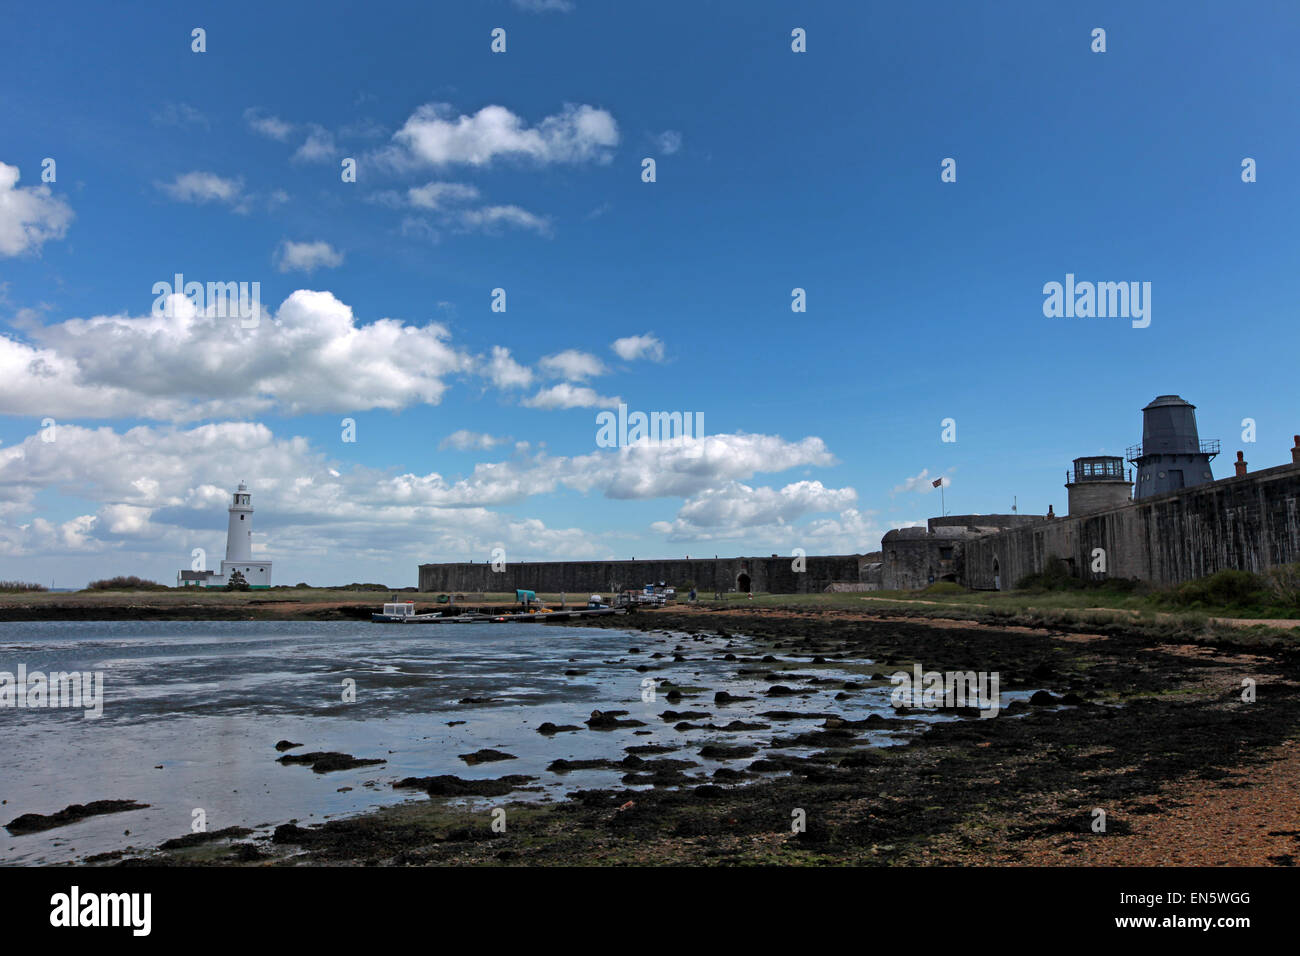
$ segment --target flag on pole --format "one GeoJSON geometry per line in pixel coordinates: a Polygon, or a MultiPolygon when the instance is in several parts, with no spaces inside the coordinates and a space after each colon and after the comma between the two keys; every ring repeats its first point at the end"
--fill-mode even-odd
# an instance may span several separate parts
{"type": "Polygon", "coordinates": [[[932,483],[932,487],[941,487],[943,483],[943,478],[937,478],[932,483]]]}

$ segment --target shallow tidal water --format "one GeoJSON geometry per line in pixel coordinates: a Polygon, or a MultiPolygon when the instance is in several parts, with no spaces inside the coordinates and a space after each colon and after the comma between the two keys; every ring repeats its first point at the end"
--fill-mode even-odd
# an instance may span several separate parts
{"type": "MultiPolygon", "coordinates": [[[[103,716],[86,720],[81,709],[0,709],[4,756],[0,769],[0,826],[27,812],[51,814],[69,805],[103,799],[131,799],[150,808],[101,816],[19,837],[0,829],[0,864],[67,862],[110,851],[151,848],[164,840],[189,834],[195,810],[203,810],[208,831],[239,825],[262,834],[293,818],[302,825],[427,796],[417,791],[392,789],[393,780],[450,773],[470,780],[516,773],[536,776],[538,790],[485,801],[494,805],[514,799],[559,799],[575,789],[619,786],[623,770],[546,771],[553,759],[619,758],[630,745],[668,744],[682,749],[662,756],[697,760],[689,773],[702,781],[720,766],[743,769],[749,760],[713,762],[695,752],[705,743],[766,745],[775,733],[796,733],[819,726],[820,720],[784,722],[759,732],[678,731],[658,716],[666,710],[710,712],[701,722],[751,721],[763,710],[823,711],[859,720],[871,713],[892,716],[889,684],[864,687],[846,701],[834,701],[836,684],[801,686],[809,695],[774,699],[762,696],[772,680],[736,676],[740,663],[722,657],[751,653],[744,638],[518,623],[378,626],[367,622],[125,622],[0,623],[0,671],[103,671],[103,716]],[[283,738],[304,745],[288,752],[337,751],[387,763],[318,775],[307,766],[278,764],[274,744],[283,738]],[[672,704],[641,699],[647,675],[708,690],[672,704]],[[582,722],[595,710],[625,710],[645,727],[590,731],[582,722]],[[519,758],[470,766],[459,757],[485,747],[503,750],[519,758]],[[756,699],[720,707],[712,702],[717,688],[756,699]],[[535,731],[544,721],[581,727],[549,738],[535,731]],[[344,679],[355,680],[356,702],[343,702],[344,679]],[[680,645],[687,661],[672,663],[673,649],[680,645]],[[489,698],[485,703],[459,703],[463,698],[489,698]]],[[[800,676],[851,677],[833,665],[799,670],[800,676]]],[[[872,735],[872,744],[898,743],[898,730],[872,735]]],[[[810,751],[765,749],[759,756],[810,751]]],[[[781,654],[784,664],[801,661],[798,655],[781,654]]],[[[918,723],[950,717],[926,714],[918,723]]]]}

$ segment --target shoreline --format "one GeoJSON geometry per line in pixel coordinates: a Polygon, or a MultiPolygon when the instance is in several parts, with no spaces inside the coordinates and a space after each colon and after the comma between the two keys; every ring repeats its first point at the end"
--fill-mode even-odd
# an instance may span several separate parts
{"type": "MultiPolygon", "coordinates": [[[[1103,607],[1054,606],[1046,597],[1042,607],[991,607],[985,604],[936,601],[918,597],[896,598],[856,595],[847,601],[842,597],[766,595],[760,602],[733,601],[670,605],[664,608],[643,608],[614,620],[632,622],[638,614],[756,616],[765,620],[813,615],[825,618],[893,622],[923,621],[937,627],[951,626],[1005,630],[1051,630],[1085,633],[1131,633],[1159,643],[1169,640],[1282,647],[1300,646],[1300,618],[1282,619],[1219,617],[1204,613],[1141,613],[1134,610],[1103,607]]],[[[258,592],[204,594],[197,601],[190,594],[147,592],[59,595],[44,593],[18,600],[0,598],[0,624],[34,621],[237,621],[369,621],[391,593],[416,601],[417,613],[432,613],[446,608],[428,596],[397,592],[347,593],[346,598],[316,591],[309,597],[266,597],[258,592]]],[[[499,594],[484,599],[459,602],[458,607],[500,610],[517,606],[499,594]]]]}
{"type": "MultiPolygon", "coordinates": [[[[1292,645],[1264,646],[1247,638],[1154,641],[1147,635],[812,611],[657,609],[584,626],[671,635],[683,652],[636,668],[672,678],[675,666],[721,650],[709,642],[727,638],[738,668],[765,671],[788,691],[771,700],[772,714],[801,712],[800,688],[803,669],[841,669],[843,694],[917,661],[928,668],[999,671],[1005,689],[1043,689],[1055,698],[1052,705],[1007,708],[994,720],[970,717],[933,724],[896,746],[870,746],[867,728],[830,714],[800,740],[812,750],[806,758],[745,753],[706,780],[681,772],[703,741],[687,728],[674,752],[640,758],[611,748],[607,760],[634,767],[652,789],[573,789],[555,803],[510,802],[508,795],[464,809],[438,795],[309,827],[282,822],[269,840],[217,835],[142,856],[99,861],[121,865],[683,864],[1022,865],[1158,864],[1163,865],[1291,865],[1300,853],[1300,836],[1282,823],[1297,801],[1289,782],[1300,759],[1300,658],[1292,645]],[[1256,680],[1259,694],[1252,704],[1240,699],[1242,678],[1256,680]],[[493,831],[492,808],[505,809],[506,832],[493,831]],[[1097,808],[1106,810],[1107,832],[1092,830],[1097,808]],[[792,832],[792,813],[802,810],[806,829],[792,832]]],[[[667,711],[699,711],[718,730],[725,730],[726,705],[714,699],[727,685],[691,688],[684,684],[667,711]]],[[[785,740],[781,719],[769,719],[771,740],[785,740]]]]}

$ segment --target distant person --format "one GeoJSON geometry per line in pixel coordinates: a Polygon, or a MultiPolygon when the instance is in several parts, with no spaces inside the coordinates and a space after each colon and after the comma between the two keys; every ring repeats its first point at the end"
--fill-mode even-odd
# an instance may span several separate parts
{"type": "Polygon", "coordinates": [[[694,587],[691,587],[689,594],[689,603],[695,603],[697,599],[697,595],[696,591],[694,587]]]}

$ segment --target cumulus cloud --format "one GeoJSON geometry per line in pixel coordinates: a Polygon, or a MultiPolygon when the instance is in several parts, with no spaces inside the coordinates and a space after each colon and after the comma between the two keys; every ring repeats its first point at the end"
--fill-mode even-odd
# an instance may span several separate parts
{"type": "Polygon", "coordinates": [[[940,480],[945,488],[951,486],[951,479],[946,476],[936,479],[931,478],[927,469],[923,469],[919,474],[905,479],[901,484],[895,486],[890,493],[894,495],[907,492],[928,493],[934,489],[933,480],[940,480]]]}
{"type": "Polygon", "coordinates": [[[0,451],[0,555],[42,557],[124,551],[165,556],[162,567],[189,567],[193,547],[206,548],[210,562],[220,557],[225,535],[225,509],[230,491],[240,479],[248,479],[259,515],[253,550],[276,560],[278,574],[293,574],[292,565],[321,550],[350,554],[353,561],[400,551],[403,561],[488,556],[495,545],[522,556],[592,557],[603,547],[595,537],[577,528],[553,529],[537,519],[517,519],[466,500],[447,506],[456,496],[437,492],[447,484],[437,475],[395,475],[359,466],[342,472],[303,438],[275,436],[264,424],[226,422],[190,428],[140,426],[124,432],[61,425],[56,443],[43,442],[37,434],[0,451]],[[24,514],[37,507],[36,496],[49,487],[91,502],[95,512],[58,520],[24,514]]]}
{"type": "Polygon", "coordinates": [[[25,252],[38,250],[46,241],[63,238],[74,213],[64,200],[53,195],[47,185],[19,187],[20,169],[0,162],[0,256],[17,256],[25,252]]]}
{"type": "Polygon", "coordinates": [[[601,396],[593,389],[583,386],[576,386],[566,382],[542,389],[531,397],[522,400],[521,404],[528,407],[550,410],[577,408],[607,408],[616,407],[622,400],[618,397],[601,396]]]}
{"type": "Polygon", "coordinates": [[[277,251],[275,258],[280,272],[299,271],[310,272],[320,267],[335,268],[343,264],[344,256],[325,241],[307,242],[299,242],[285,241],[277,251]]]}
{"type": "MultiPolygon", "coordinates": [[[[0,446],[0,515],[34,506],[41,490],[56,487],[69,496],[151,510],[168,507],[225,505],[225,492],[207,483],[235,484],[253,461],[266,482],[274,475],[287,480],[339,478],[344,486],[316,505],[287,496],[278,507],[303,515],[320,510],[317,521],[354,507],[413,506],[455,509],[508,505],[565,489],[617,499],[689,498],[723,486],[725,499],[745,495],[731,485],[757,475],[834,462],[820,438],[809,437],[795,443],[764,434],[723,434],[707,437],[697,451],[670,445],[638,445],[569,456],[521,451],[503,462],[480,462],[469,475],[452,480],[435,472],[399,475],[352,465],[337,476],[338,467],[304,438],[277,438],[267,426],[240,420],[186,427],[141,425],[120,434],[112,429],[60,425],[56,442],[44,442],[35,434],[18,445],[0,446]]],[[[818,483],[799,483],[780,493],[806,509],[852,499],[852,489],[822,489],[818,483]]],[[[767,514],[781,514],[768,488],[757,493],[767,514]]]]}
{"type": "Polygon", "coordinates": [[[473,369],[473,357],[451,346],[447,329],[438,323],[415,327],[387,317],[364,325],[357,322],[351,308],[327,292],[297,290],[286,299],[275,314],[262,311],[254,328],[241,328],[241,320],[216,316],[214,307],[201,311],[185,296],[171,296],[161,314],[135,318],[122,315],[70,320],[29,329],[30,343],[0,334],[0,414],[99,418],[122,417],[174,420],[251,415],[273,410],[288,413],[403,408],[412,404],[438,404],[447,386],[446,377],[473,369]]]}
{"type": "Polygon", "coordinates": [[[532,370],[514,360],[508,348],[500,346],[494,346],[491,351],[491,356],[485,367],[485,375],[498,389],[526,387],[532,384],[534,377],[532,370]]]}
{"type": "Polygon", "coordinates": [[[243,188],[243,179],[222,177],[214,173],[203,171],[193,171],[185,174],[178,174],[171,183],[157,183],[158,188],[177,201],[198,204],[217,202],[233,205],[240,201],[243,188]]]}
{"type": "Polygon", "coordinates": [[[561,111],[532,126],[503,106],[489,105],[471,115],[459,114],[448,104],[426,104],[419,107],[392,137],[400,152],[399,160],[434,165],[462,164],[483,166],[498,158],[522,158],[542,164],[596,162],[609,162],[619,139],[618,125],[610,113],[592,106],[567,104],[561,111]]]}
{"type": "Polygon", "coordinates": [[[778,490],[770,487],[754,488],[734,480],[717,488],[710,489],[686,502],[678,512],[677,523],[685,529],[711,529],[726,528],[733,531],[776,524],[787,524],[809,513],[843,510],[853,504],[858,496],[853,488],[828,489],[819,481],[802,481],[790,484],[778,490]]]}
{"type": "Polygon", "coordinates": [[[542,372],[552,377],[562,378],[572,381],[580,381],[605,374],[607,370],[603,363],[595,355],[575,349],[570,349],[541,358],[538,365],[542,372]]]}
{"type": "Polygon", "coordinates": [[[509,437],[499,437],[483,433],[462,429],[454,432],[442,440],[439,445],[439,449],[452,448],[459,450],[487,450],[510,441],[509,437]]]}
{"type": "Polygon", "coordinates": [[[626,361],[631,361],[643,358],[658,362],[662,361],[664,357],[664,343],[651,333],[618,338],[612,343],[611,348],[618,356],[626,361]]]}
{"type": "MultiPolygon", "coordinates": [[[[57,555],[105,552],[165,555],[164,568],[188,567],[194,546],[220,556],[229,492],[240,479],[248,479],[259,515],[255,551],[275,558],[279,575],[299,575],[292,567],[314,554],[348,554],[350,568],[372,561],[461,560],[488,556],[495,545],[527,559],[597,556],[608,550],[597,536],[578,528],[551,528],[536,519],[521,520],[491,509],[563,488],[617,499],[695,496],[690,525],[722,536],[726,522],[789,521],[792,515],[852,500],[852,489],[825,489],[813,482],[800,482],[777,491],[737,485],[757,472],[828,463],[831,457],[818,437],[792,443],[774,436],[728,435],[710,437],[698,456],[680,448],[645,445],[567,457],[519,452],[509,461],[478,464],[468,476],[452,480],[437,473],[403,474],[335,461],[305,438],[278,436],[263,424],[229,421],[195,426],[139,426],[125,430],[59,425],[56,442],[45,442],[38,433],[0,449],[0,556],[57,555]],[[43,494],[51,490],[90,504],[90,513],[55,519],[44,514],[43,494]]],[[[854,512],[846,511],[833,521],[849,525],[854,512]]],[[[822,541],[844,527],[820,531],[822,541]]]]}

